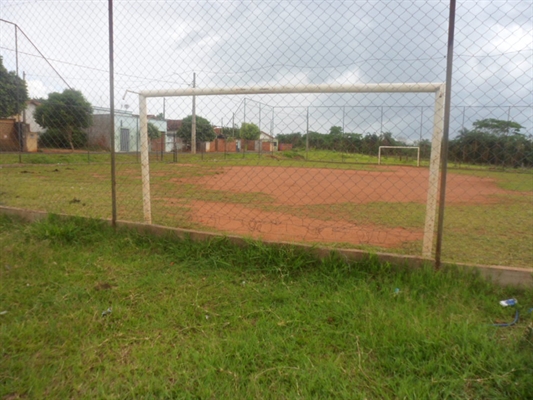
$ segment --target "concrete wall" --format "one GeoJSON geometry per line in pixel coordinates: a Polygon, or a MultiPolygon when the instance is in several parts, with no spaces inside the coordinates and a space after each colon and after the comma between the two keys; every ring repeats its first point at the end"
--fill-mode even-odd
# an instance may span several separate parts
{"type": "Polygon", "coordinates": [[[292,150],[293,146],[293,144],[281,143],[279,143],[279,151],[285,151],[292,150]]]}
{"type": "Polygon", "coordinates": [[[15,127],[15,121],[14,117],[9,119],[0,119],[0,151],[20,151],[20,146],[15,127]]]}
{"type": "Polygon", "coordinates": [[[110,124],[110,115],[100,115],[93,115],[93,125],[85,130],[88,136],[88,146],[107,150],[111,150],[109,134],[110,124]]]}

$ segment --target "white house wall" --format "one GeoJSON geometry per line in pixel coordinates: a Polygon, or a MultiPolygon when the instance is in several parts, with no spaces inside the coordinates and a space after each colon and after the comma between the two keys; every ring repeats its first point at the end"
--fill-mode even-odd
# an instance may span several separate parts
{"type": "Polygon", "coordinates": [[[42,127],[35,121],[34,114],[36,110],[36,105],[30,102],[28,103],[27,103],[26,107],[22,114],[22,117],[25,122],[25,123],[29,125],[29,129],[31,133],[39,133],[39,134],[43,133],[47,131],[47,129],[42,127]]]}

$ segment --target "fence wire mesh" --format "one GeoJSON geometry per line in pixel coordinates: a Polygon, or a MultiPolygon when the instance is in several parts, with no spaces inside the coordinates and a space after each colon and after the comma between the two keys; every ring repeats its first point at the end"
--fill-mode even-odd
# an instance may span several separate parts
{"type": "MultiPolygon", "coordinates": [[[[116,160],[116,206],[118,219],[249,236],[266,240],[298,242],[425,256],[433,255],[440,149],[443,121],[442,85],[446,78],[449,2],[285,1],[113,2],[114,81],[110,80],[108,1],[40,2],[4,0],[0,8],[0,118],[0,205],[101,218],[112,218],[111,152],[116,160]],[[209,90],[222,87],[233,94],[176,95],[176,90],[209,90]],[[375,84],[404,84],[407,91],[397,91],[367,92],[375,84]],[[148,168],[142,169],[144,128],[147,135],[148,168]],[[434,91],[412,92],[424,84],[437,84],[434,91]],[[116,94],[111,113],[110,81],[116,94]],[[294,93],[265,93],[281,88],[294,93]],[[236,89],[261,88],[252,94],[236,89]],[[140,105],[146,99],[146,121],[140,105]]],[[[443,261],[528,266],[533,262],[533,57],[533,4],[525,1],[468,1],[457,6],[451,104],[446,204],[442,253],[443,261]]]]}

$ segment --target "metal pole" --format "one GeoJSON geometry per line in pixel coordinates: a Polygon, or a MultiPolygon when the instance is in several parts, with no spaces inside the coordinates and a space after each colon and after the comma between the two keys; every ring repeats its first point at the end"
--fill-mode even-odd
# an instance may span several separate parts
{"type": "Polygon", "coordinates": [[[246,98],[244,99],[244,103],[243,110],[244,108],[243,122],[247,123],[246,122],[246,107],[247,101],[246,103],[246,98]]]}
{"type": "Polygon", "coordinates": [[[261,102],[259,105],[259,128],[261,132],[261,110],[262,112],[261,107],[261,102]]]}
{"type": "Polygon", "coordinates": [[[272,110],[271,124],[270,129],[270,133],[272,137],[274,137],[275,125],[275,118],[274,107],[272,110]]]}
{"type": "Polygon", "coordinates": [[[466,106],[463,106],[462,124],[461,130],[462,129],[464,129],[465,119],[466,106]]]}
{"type": "Polygon", "coordinates": [[[139,121],[139,117],[136,122],[137,127],[136,144],[136,152],[137,162],[141,161],[140,160],[139,145],[140,134],[139,121]]]}
{"type": "MultiPolygon", "coordinates": [[[[511,118],[510,119],[511,113],[511,106],[509,106],[508,109],[508,122],[510,122],[511,118]]],[[[508,124],[507,135],[509,135],[510,125],[511,124],[508,124]]]]}
{"type": "Polygon", "coordinates": [[[221,118],[221,133],[223,137],[224,143],[224,159],[226,159],[226,144],[227,140],[225,135],[224,132],[224,127],[223,118],[221,118]]]}
{"type": "Polygon", "coordinates": [[[343,106],[342,109],[342,131],[344,135],[345,129],[345,106],[343,106]]]}
{"type": "MultiPolygon", "coordinates": [[[[342,139],[344,139],[345,131],[345,106],[343,106],[342,109],[342,139]]],[[[341,142],[341,161],[344,162],[344,147],[342,141],[341,142]]]]}
{"type": "MultiPolygon", "coordinates": [[[[234,141],[235,139],[236,145],[236,153],[237,151],[237,138],[235,136],[235,113],[232,113],[232,136],[234,141]]],[[[240,142],[239,143],[240,145],[240,142]]]]}
{"type": "Polygon", "coordinates": [[[380,133],[383,133],[383,106],[380,107],[381,112],[380,121],[380,133]]]}
{"type": "Polygon", "coordinates": [[[108,0],[109,32],[109,76],[110,98],[110,131],[111,157],[111,189],[112,211],[112,226],[116,227],[117,214],[116,193],[116,170],[115,147],[115,123],[114,119],[115,115],[114,104],[114,45],[113,22],[113,0],[108,0]]]}
{"type": "MultiPolygon", "coordinates": [[[[23,141],[21,133],[20,118],[19,112],[20,98],[20,86],[19,79],[17,79],[17,95],[16,120],[17,124],[16,125],[17,135],[19,142],[19,163],[22,163],[22,157],[23,141]]],[[[18,29],[17,25],[14,25],[15,29],[15,41],[16,63],[16,72],[17,78],[19,78],[19,72],[18,49],[18,29]]]]}
{"type": "Polygon", "coordinates": [[[446,79],[446,89],[444,111],[444,119],[443,134],[441,150],[441,168],[440,185],[439,208],[435,262],[435,268],[439,269],[441,265],[442,246],[445,202],[447,170],[448,145],[450,120],[451,100],[451,92],[453,61],[453,56],[455,21],[456,0],[450,0],[450,10],[448,34],[448,47],[447,56],[446,79]]]}
{"type": "Polygon", "coordinates": [[[176,163],[177,163],[178,158],[177,155],[177,136],[175,133],[173,136],[173,162],[176,163]]]}
{"type": "Polygon", "coordinates": [[[307,107],[306,122],[306,160],[308,160],[309,144],[309,107],[307,107]]]}
{"type": "MultiPolygon", "coordinates": [[[[196,106],[195,97],[197,97],[193,95],[192,100],[192,119],[191,140],[191,154],[196,154],[196,106]]],[[[193,73],[193,80],[192,87],[195,88],[196,86],[196,75],[197,74],[193,73]]]]}
{"type": "MultiPolygon", "coordinates": [[[[23,120],[23,124],[25,125],[27,120],[26,111],[26,107],[24,107],[22,112],[23,120]]],[[[23,80],[25,83],[26,79],[26,74],[24,70],[23,72],[23,80]]]]}
{"type": "Polygon", "coordinates": [[[419,146],[420,146],[422,141],[423,125],[423,107],[420,107],[420,112],[421,110],[420,117],[420,133],[419,146]]]}

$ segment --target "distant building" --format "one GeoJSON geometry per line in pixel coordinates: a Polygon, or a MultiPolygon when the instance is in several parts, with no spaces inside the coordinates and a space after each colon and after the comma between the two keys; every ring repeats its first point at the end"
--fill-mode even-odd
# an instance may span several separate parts
{"type": "Polygon", "coordinates": [[[27,101],[25,110],[23,111],[21,121],[28,125],[29,132],[34,133],[40,134],[46,132],[47,128],[42,127],[35,121],[34,116],[36,109],[42,103],[37,100],[31,100],[27,101]]]}
{"type": "MultiPolygon", "coordinates": [[[[137,152],[141,150],[140,131],[140,121],[138,116],[127,110],[115,110],[114,124],[115,142],[115,152],[137,152]]],[[[88,137],[88,144],[90,147],[111,150],[111,144],[110,138],[111,120],[110,109],[101,107],[93,107],[93,122],[92,126],[86,129],[88,137]]],[[[167,122],[161,119],[149,118],[148,121],[155,125],[162,134],[162,138],[166,136],[167,128],[167,122]]]]}
{"type": "Polygon", "coordinates": [[[186,145],[181,138],[180,139],[177,135],[178,130],[182,127],[182,120],[166,120],[167,124],[167,131],[166,146],[165,150],[168,152],[176,150],[181,152],[187,150],[186,145]]]}

